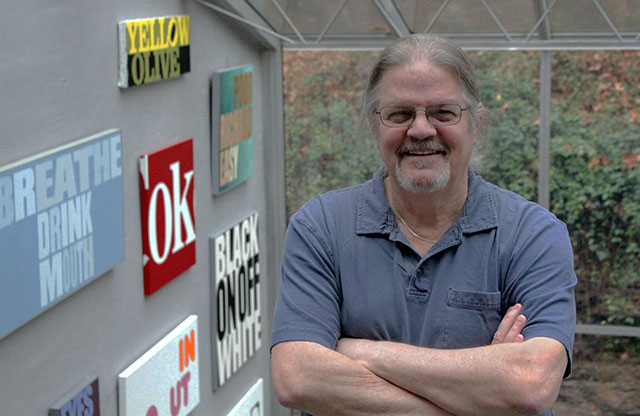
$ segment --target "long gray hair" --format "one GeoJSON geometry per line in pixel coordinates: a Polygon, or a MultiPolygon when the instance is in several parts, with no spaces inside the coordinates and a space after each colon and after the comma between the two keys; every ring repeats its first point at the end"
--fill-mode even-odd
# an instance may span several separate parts
{"type": "Polygon", "coordinates": [[[462,90],[462,96],[469,108],[472,123],[471,126],[474,130],[482,119],[481,129],[471,159],[471,166],[478,170],[481,165],[481,154],[480,149],[486,133],[486,128],[491,118],[490,112],[482,106],[472,66],[466,54],[457,44],[446,38],[425,34],[415,34],[396,40],[385,48],[371,69],[363,100],[361,116],[361,124],[369,123],[371,127],[375,129],[375,112],[378,106],[381,94],[381,81],[385,73],[391,69],[405,66],[415,62],[426,61],[432,65],[446,69],[459,80],[462,90]]]}

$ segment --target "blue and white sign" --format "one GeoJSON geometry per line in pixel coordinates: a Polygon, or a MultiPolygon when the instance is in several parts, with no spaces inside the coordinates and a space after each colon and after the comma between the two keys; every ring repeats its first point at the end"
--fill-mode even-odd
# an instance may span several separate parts
{"type": "Polygon", "coordinates": [[[63,399],[49,409],[48,416],[100,416],[99,385],[99,381],[97,377],[92,379],[87,380],[77,387],[63,399]]]}
{"type": "Polygon", "coordinates": [[[31,157],[0,168],[0,339],[20,326],[89,283],[124,259],[122,161],[121,134],[120,130],[110,130],[31,157]]]}
{"type": "Polygon", "coordinates": [[[242,398],[226,416],[264,416],[263,391],[263,381],[261,377],[245,394],[242,398]]]}

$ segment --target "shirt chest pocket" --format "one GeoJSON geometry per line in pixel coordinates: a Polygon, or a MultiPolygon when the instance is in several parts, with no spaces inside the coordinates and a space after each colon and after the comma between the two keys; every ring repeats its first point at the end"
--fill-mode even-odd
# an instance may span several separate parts
{"type": "Polygon", "coordinates": [[[449,288],[447,293],[446,306],[446,318],[445,333],[443,338],[444,348],[464,348],[489,345],[501,319],[501,292],[485,292],[460,290],[449,288]]]}

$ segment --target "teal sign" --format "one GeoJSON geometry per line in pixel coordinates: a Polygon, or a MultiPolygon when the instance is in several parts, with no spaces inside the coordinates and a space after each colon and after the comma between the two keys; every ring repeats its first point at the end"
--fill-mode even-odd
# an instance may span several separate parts
{"type": "Polygon", "coordinates": [[[236,68],[215,72],[212,78],[211,105],[212,115],[211,147],[212,153],[212,191],[215,196],[243,182],[253,174],[253,96],[252,92],[253,78],[253,66],[248,66],[236,68]]]}

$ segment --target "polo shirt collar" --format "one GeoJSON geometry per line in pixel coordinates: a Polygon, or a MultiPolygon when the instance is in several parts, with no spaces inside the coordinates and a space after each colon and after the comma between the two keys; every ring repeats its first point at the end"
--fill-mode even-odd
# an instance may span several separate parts
{"type": "MultiPolygon", "coordinates": [[[[388,203],[384,190],[383,179],[384,181],[383,167],[374,174],[372,179],[364,183],[357,198],[357,212],[356,233],[361,235],[366,234],[391,234],[395,228],[395,217],[388,203]]],[[[469,192],[463,209],[457,221],[462,233],[474,233],[498,227],[498,221],[496,204],[493,194],[490,189],[490,185],[486,182],[469,167],[469,192]]]]}
{"type": "Polygon", "coordinates": [[[357,211],[356,234],[389,234],[393,231],[395,222],[393,212],[389,205],[385,194],[383,181],[384,179],[384,168],[380,168],[374,175],[372,179],[364,183],[357,198],[357,211]]]}
{"type": "Polygon", "coordinates": [[[459,218],[460,228],[463,233],[474,233],[498,227],[498,219],[496,203],[490,184],[485,181],[469,167],[469,190],[466,202],[462,212],[459,218]]]}

